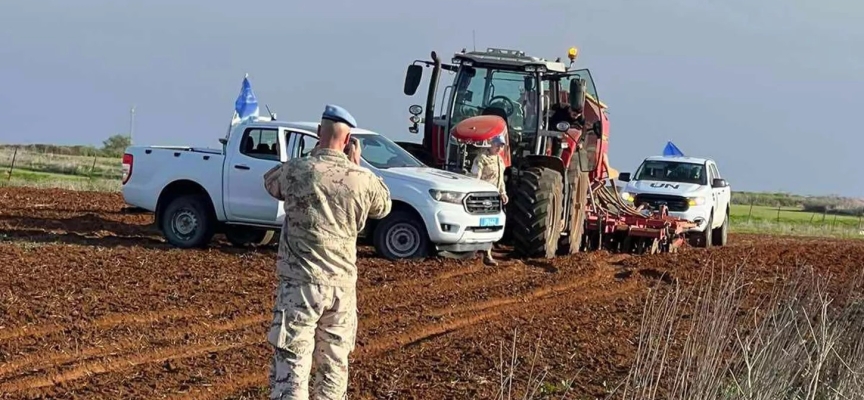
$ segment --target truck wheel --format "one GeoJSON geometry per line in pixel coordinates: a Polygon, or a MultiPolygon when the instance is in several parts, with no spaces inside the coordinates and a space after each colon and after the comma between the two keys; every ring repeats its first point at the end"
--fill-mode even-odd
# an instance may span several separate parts
{"type": "Polygon", "coordinates": [[[514,251],[518,254],[528,257],[538,257],[553,258],[556,254],[562,226],[562,202],[563,188],[562,177],[560,173],[548,168],[536,167],[524,171],[514,192],[511,201],[514,208],[512,212],[514,251]]]}
{"type": "Polygon", "coordinates": [[[729,213],[728,210],[725,214],[724,223],[718,228],[713,230],[712,235],[712,241],[714,245],[720,246],[724,246],[727,244],[729,217],[729,213]]]}
{"type": "Polygon", "coordinates": [[[707,225],[704,231],[696,234],[691,238],[691,246],[697,247],[710,248],[712,244],[713,233],[714,229],[712,229],[713,221],[713,210],[712,210],[708,220],[707,225]]]}
{"type": "Polygon", "coordinates": [[[380,255],[389,260],[421,258],[427,257],[430,245],[428,235],[422,221],[412,213],[400,210],[392,212],[377,225],[373,235],[373,243],[376,250],[380,255]]]}
{"type": "Polygon", "coordinates": [[[172,199],[165,209],[161,216],[163,234],[169,243],[175,247],[184,248],[205,247],[215,234],[214,222],[211,218],[208,205],[209,199],[201,195],[186,195],[172,199]]]}
{"type": "Polygon", "coordinates": [[[233,245],[239,247],[245,247],[250,245],[259,246],[265,246],[271,242],[274,235],[274,231],[257,228],[237,226],[229,226],[225,232],[225,235],[228,241],[233,245]]]}

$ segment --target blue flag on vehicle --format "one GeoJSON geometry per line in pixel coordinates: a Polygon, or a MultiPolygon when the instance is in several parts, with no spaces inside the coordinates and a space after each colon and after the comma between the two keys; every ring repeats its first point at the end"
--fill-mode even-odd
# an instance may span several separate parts
{"type": "Polygon", "coordinates": [[[248,78],[248,74],[245,75],[240,92],[235,102],[235,114],[232,120],[232,125],[254,118],[259,116],[259,108],[257,99],[255,96],[248,78]]]}
{"type": "Polygon", "coordinates": [[[670,141],[669,141],[664,149],[663,154],[665,156],[684,156],[683,152],[675,145],[670,141]]]}

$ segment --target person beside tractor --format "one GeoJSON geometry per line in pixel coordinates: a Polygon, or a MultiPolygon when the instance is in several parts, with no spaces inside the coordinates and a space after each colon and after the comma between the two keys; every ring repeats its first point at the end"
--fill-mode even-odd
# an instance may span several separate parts
{"type": "Polygon", "coordinates": [[[360,164],[360,144],[350,138],[350,129],[357,126],[354,118],[340,106],[327,105],[318,129],[319,143],[307,157],[294,158],[268,171],[264,176],[264,185],[269,194],[284,203],[285,217],[281,232],[277,261],[278,282],[272,321],[266,340],[275,348],[269,379],[271,399],[308,399],[310,374],[313,361],[317,364],[313,399],[344,399],[347,391],[349,353],[354,350],[357,326],[356,267],[358,232],[362,231],[367,218],[380,219],[390,214],[392,206],[389,190],[382,180],[360,164]]]}
{"type": "MultiPolygon", "coordinates": [[[[509,200],[506,193],[504,179],[505,165],[501,153],[506,143],[504,135],[507,135],[506,129],[505,132],[493,138],[488,148],[478,154],[473,161],[471,175],[481,180],[492,183],[498,190],[502,199],[502,203],[506,205],[509,200]]],[[[483,260],[486,265],[493,266],[497,265],[497,261],[492,257],[492,247],[485,252],[483,260]]]]}

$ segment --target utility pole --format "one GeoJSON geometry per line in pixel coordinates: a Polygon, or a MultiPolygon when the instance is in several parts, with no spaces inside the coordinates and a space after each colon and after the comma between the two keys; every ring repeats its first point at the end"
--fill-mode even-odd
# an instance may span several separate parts
{"type": "Polygon", "coordinates": [[[133,138],[134,123],[135,111],[135,106],[133,105],[130,110],[130,119],[129,124],[130,124],[129,128],[130,144],[132,144],[133,138]]]}

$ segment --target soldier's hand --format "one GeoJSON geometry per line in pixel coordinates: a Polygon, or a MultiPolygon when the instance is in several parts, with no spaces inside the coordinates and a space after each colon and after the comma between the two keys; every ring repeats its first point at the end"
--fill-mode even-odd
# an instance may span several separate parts
{"type": "Polygon", "coordinates": [[[360,166],[361,154],[361,147],[359,141],[355,138],[351,138],[348,144],[347,155],[349,159],[356,164],[360,166]]]}
{"type": "Polygon", "coordinates": [[[509,201],[509,199],[507,195],[505,194],[503,194],[501,195],[503,203],[504,204],[506,205],[509,201]]]}

